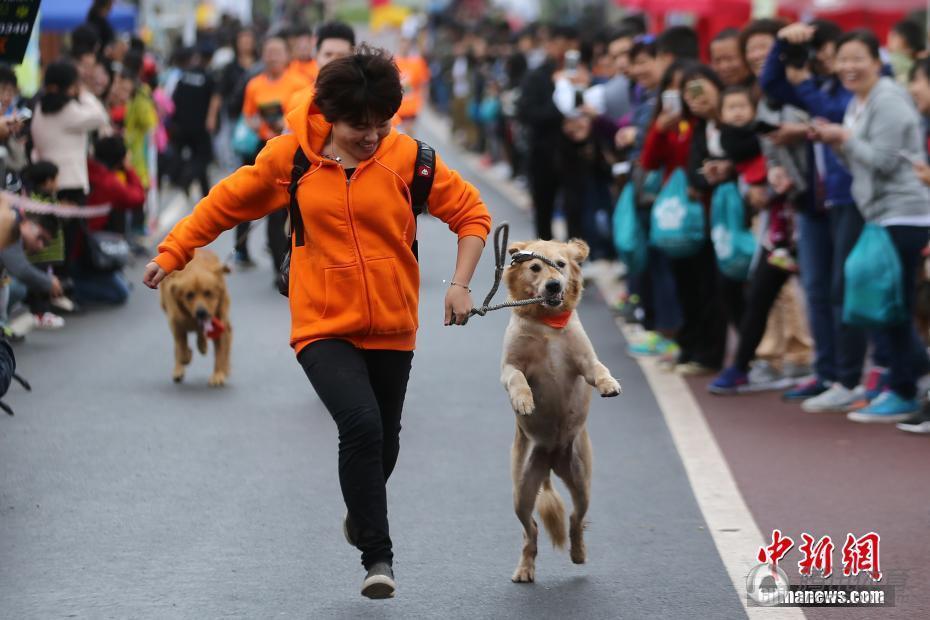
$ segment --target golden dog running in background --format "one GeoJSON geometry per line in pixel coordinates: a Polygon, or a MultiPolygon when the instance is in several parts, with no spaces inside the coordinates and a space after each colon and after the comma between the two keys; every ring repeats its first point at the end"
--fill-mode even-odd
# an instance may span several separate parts
{"type": "Polygon", "coordinates": [[[223,386],[230,372],[230,353],[232,337],[232,330],[229,320],[230,299],[228,294],[224,275],[230,271],[212,251],[199,249],[190,263],[182,270],[171,273],[165,278],[160,287],[161,306],[167,316],[175,345],[175,363],[172,380],[179,383],[183,380],[186,366],[191,362],[192,352],[188,343],[188,332],[195,332],[199,353],[207,355],[207,338],[214,339],[215,359],[214,370],[209,381],[210,386],[223,386]]]}
{"type": "Polygon", "coordinates": [[[575,311],[581,298],[583,283],[580,266],[590,251],[585,242],[574,239],[567,243],[540,241],[514,243],[508,250],[513,260],[504,277],[512,300],[544,297],[546,303],[514,307],[504,338],[501,380],[508,393],[516,418],[516,430],[511,456],[515,511],[524,529],[524,543],[519,563],[512,578],[513,582],[534,582],[538,529],[532,514],[536,506],[554,545],[563,549],[566,541],[565,507],[550,480],[550,469],[565,482],[571,494],[574,506],[569,529],[571,559],[575,564],[585,563],[586,554],[583,537],[584,519],[589,503],[592,468],[592,449],[586,426],[592,386],[604,397],[618,396],[622,387],[598,359],[575,311]]]}

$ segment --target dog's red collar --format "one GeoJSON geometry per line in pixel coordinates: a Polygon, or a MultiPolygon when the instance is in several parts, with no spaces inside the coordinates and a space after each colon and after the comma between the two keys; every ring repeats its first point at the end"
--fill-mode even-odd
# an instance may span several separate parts
{"type": "Polygon", "coordinates": [[[547,325],[556,329],[563,329],[569,321],[572,315],[572,311],[571,310],[553,315],[545,315],[540,318],[541,321],[547,325]]]}

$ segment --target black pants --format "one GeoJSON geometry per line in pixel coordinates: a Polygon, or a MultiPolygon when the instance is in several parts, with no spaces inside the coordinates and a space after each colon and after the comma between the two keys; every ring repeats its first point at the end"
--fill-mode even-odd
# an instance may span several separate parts
{"type": "Polygon", "coordinates": [[[552,240],[552,221],[555,202],[560,186],[560,177],[556,164],[551,145],[531,144],[528,163],[528,177],[533,204],[536,235],[539,239],[552,240]]]}
{"type": "Polygon", "coordinates": [[[791,274],[768,263],[768,252],[760,258],[757,268],[752,274],[746,307],[739,327],[739,341],[733,366],[746,373],[765,332],[769,315],[781,290],[791,274]]]}
{"type": "Polygon", "coordinates": [[[392,562],[393,555],[387,516],[386,483],[395,466],[398,455],[402,412],[413,352],[358,349],[346,341],[333,339],[314,342],[300,352],[298,359],[315,390],[335,421],[339,432],[339,476],[342,493],[351,519],[358,532],[358,547],[362,552],[362,562],[366,569],[378,561],[392,562]]]}
{"type": "Polygon", "coordinates": [[[676,339],[681,351],[679,357],[679,363],[694,362],[716,370],[722,366],[725,353],[727,321],[726,311],[722,307],[718,271],[713,247],[709,238],[698,253],[688,258],[672,259],[672,269],[681,306],[683,322],[676,339]]]}
{"type": "Polygon", "coordinates": [[[901,263],[905,302],[908,320],[898,324],[888,326],[881,329],[882,334],[887,340],[891,354],[889,387],[902,397],[908,399],[914,398],[917,391],[916,380],[920,372],[926,371],[926,354],[923,348],[915,352],[913,311],[916,292],[916,277],[922,258],[922,252],[928,241],[928,228],[920,226],[888,226],[887,230],[897,250],[901,263]]]}
{"type": "Polygon", "coordinates": [[[208,176],[208,168],[213,158],[212,140],[210,134],[204,130],[196,131],[177,131],[171,137],[172,147],[178,159],[179,170],[176,176],[176,182],[181,189],[187,192],[194,181],[198,182],[202,193],[205,197],[211,188],[208,176]]]}

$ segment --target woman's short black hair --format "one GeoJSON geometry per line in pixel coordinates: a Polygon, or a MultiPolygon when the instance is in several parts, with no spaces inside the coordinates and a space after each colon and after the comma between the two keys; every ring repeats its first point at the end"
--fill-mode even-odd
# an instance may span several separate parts
{"type": "Polygon", "coordinates": [[[317,78],[314,101],[328,122],[346,121],[352,124],[363,125],[383,122],[393,117],[401,105],[403,92],[398,69],[392,58],[385,50],[362,44],[352,55],[332,61],[321,70],[317,78]]]}
{"type": "Polygon", "coordinates": [[[881,60],[880,51],[880,44],[876,36],[872,31],[865,29],[858,29],[849,32],[842,36],[837,43],[837,51],[847,44],[853,42],[859,42],[865,46],[873,60],[881,60]]]}
{"type": "Polygon", "coordinates": [[[70,61],[60,61],[49,64],[46,70],[43,81],[43,91],[40,97],[40,104],[43,114],[53,114],[59,112],[71,99],[67,94],[68,89],[77,83],[79,78],[77,69],[70,61]]]}

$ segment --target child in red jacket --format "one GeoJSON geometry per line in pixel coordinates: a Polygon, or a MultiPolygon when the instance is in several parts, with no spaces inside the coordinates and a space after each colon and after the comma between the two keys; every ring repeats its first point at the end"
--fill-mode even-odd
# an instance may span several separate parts
{"type": "Polygon", "coordinates": [[[142,209],[145,201],[145,190],[139,177],[130,164],[123,138],[116,135],[97,139],[94,146],[94,157],[88,159],[88,167],[90,190],[88,201],[89,205],[110,204],[112,209],[109,219],[105,216],[91,219],[88,223],[89,228],[96,231],[106,228],[109,220],[110,228],[116,232],[124,232],[127,214],[132,211],[142,209]]]}

